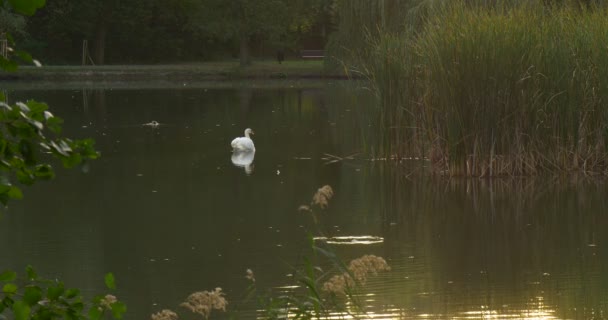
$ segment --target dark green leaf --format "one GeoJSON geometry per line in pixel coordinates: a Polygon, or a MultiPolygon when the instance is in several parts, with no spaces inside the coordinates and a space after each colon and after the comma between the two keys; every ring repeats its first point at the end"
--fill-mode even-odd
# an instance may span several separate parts
{"type": "Polygon", "coordinates": [[[51,300],[56,300],[63,294],[64,290],[63,282],[62,284],[61,282],[56,285],[57,286],[52,286],[47,288],[47,298],[51,300]]]}
{"type": "Polygon", "coordinates": [[[47,164],[42,164],[44,165],[39,165],[35,167],[34,176],[37,178],[46,180],[54,178],[54,172],[51,167],[51,166],[47,164]]]}
{"type": "Polygon", "coordinates": [[[65,318],[68,320],[79,320],[78,314],[75,310],[70,307],[68,307],[65,314],[65,318]]]}
{"type": "Polygon", "coordinates": [[[45,0],[8,0],[8,1],[16,12],[27,15],[33,15],[37,9],[42,8],[45,4],[45,0]]]}
{"type": "Polygon", "coordinates": [[[105,276],[104,280],[107,287],[107,288],[112,289],[116,289],[115,280],[114,275],[111,273],[107,273],[105,276]]]}
{"type": "Polygon", "coordinates": [[[12,199],[22,199],[23,197],[22,191],[17,187],[13,186],[11,186],[10,189],[7,194],[8,194],[8,197],[12,199]]]}
{"type": "Polygon", "coordinates": [[[19,58],[25,62],[30,63],[34,62],[32,56],[28,53],[24,51],[20,50],[16,50],[15,53],[19,58]]]}
{"type": "Polygon", "coordinates": [[[9,72],[13,72],[17,70],[18,66],[16,62],[9,60],[1,56],[0,57],[0,70],[4,70],[9,72]]]}
{"type": "MultiPolygon", "coordinates": [[[[33,176],[29,170],[18,170],[16,173],[17,178],[19,182],[25,184],[25,185],[29,185],[33,184],[35,180],[33,176]]],[[[17,165],[12,164],[12,167],[17,167],[17,165]]]]}
{"type": "Polygon", "coordinates": [[[3,292],[9,294],[13,294],[17,292],[18,288],[16,284],[10,283],[8,283],[3,286],[3,292]]]}
{"type": "MultiPolygon", "coordinates": [[[[9,192],[11,187],[10,182],[6,182],[2,184],[0,184],[0,194],[4,194],[9,192]]],[[[11,280],[6,280],[9,281],[13,281],[11,280]]],[[[16,272],[15,275],[16,277],[16,272]]]]}
{"type": "Polygon", "coordinates": [[[71,168],[81,163],[82,161],[82,156],[79,154],[73,154],[69,156],[62,158],[62,160],[64,167],[69,168],[71,168]]]}
{"type": "Polygon", "coordinates": [[[38,278],[37,274],[31,265],[28,265],[26,268],[26,272],[28,280],[36,280],[38,278]]]}
{"type": "Polygon", "coordinates": [[[68,289],[65,294],[66,298],[71,299],[79,295],[80,291],[77,289],[68,289]]]}
{"type": "Polygon", "coordinates": [[[12,307],[13,312],[15,316],[15,320],[28,320],[30,315],[30,307],[23,301],[17,301],[12,307]]]}
{"type": "Polygon", "coordinates": [[[7,307],[10,308],[14,304],[14,300],[10,295],[6,295],[2,301],[2,305],[7,307]]]}
{"type": "Polygon", "coordinates": [[[47,127],[53,132],[57,134],[61,133],[61,126],[63,122],[63,121],[61,118],[57,117],[52,117],[47,119],[47,127]]]}
{"type": "Polygon", "coordinates": [[[42,298],[42,289],[37,286],[29,286],[25,288],[23,296],[23,301],[28,304],[26,305],[32,306],[36,305],[42,298]]]}
{"type": "Polygon", "coordinates": [[[122,319],[123,314],[127,311],[127,308],[125,304],[119,301],[114,303],[111,306],[113,317],[117,319],[122,319]]]}
{"type": "Polygon", "coordinates": [[[89,319],[92,320],[97,320],[101,319],[103,312],[101,308],[93,305],[89,311],[89,319]]]}
{"type": "MultiPolygon", "coordinates": [[[[17,275],[17,273],[13,271],[8,270],[1,273],[0,274],[0,281],[5,281],[3,282],[9,281],[13,281],[16,279],[17,275]]],[[[1,188],[4,186],[0,185],[0,189],[1,188]]]]}
{"type": "Polygon", "coordinates": [[[26,103],[30,110],[35,113],[41,113],[47,110],[48,110],[48,106],[46,103],[38,102],[34,100],[28,100],[27,103],[26,103]]]}
{"type": "Polygon", "coordinates": [[[5,207],[8,204],[9,198],[7,194],[0,194],[0,203],[2,203],[5,207]]]}
{"type": "Polygon", "coordinates": [[[15,43],[14,39],[10,33],[5,33],[5,36],[9,43],[9,44],[14,45],[15,43]]]}
{"type": "Polygon", "coordinates": [[[53,320],[61,317],[60,316],[57,312],[55,312],[51,309],[43,307],[36,310],[35,311],[35,319],[38,320],[53,320]]]}
{"type": "Polygon", "coordinates": [[[71,308],[78,313],[82,312],[82,311],[84,308],[84,304],[81,302],[76,302],[71,305],[71,308]]]}

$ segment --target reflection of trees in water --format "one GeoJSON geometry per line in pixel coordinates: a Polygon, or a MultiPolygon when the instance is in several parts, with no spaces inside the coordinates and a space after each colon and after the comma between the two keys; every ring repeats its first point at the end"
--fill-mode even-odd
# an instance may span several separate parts
{"type": "MultiPolygon", "coordinates": [[[[606,194],[608,188],[604,183],[582,179],[564,180],[554,179],[466,180],[449,180],[419,176],[408,180],[395,177],[393,170],[383,173],[379,185],[383,186],[380,205],[385,222],[386,256],[401,266],[402,272],[417,280],[402,283],[411,295],[407,302],[429,310],[419,312],[451,314],[468,311],[473,306],[483,305],[500,313],[517,313],[528,308],[533,309],[543,305],[546,310],[554,310],[557,317],[576,318],[587,318],[594,312],[606,311],[608,292],[604,284],[608,279],[603,273],[607,258],[602,245],[608,240],[604,231],[608,224],[606,194]],[[415,292],[434,292],[426,299],[420,299],[415,292]],[[408,261],[407,256],[414,256],[416,260],[408,261]]],[[[403,304],[403,296],[397,298],[403,304]]]]}

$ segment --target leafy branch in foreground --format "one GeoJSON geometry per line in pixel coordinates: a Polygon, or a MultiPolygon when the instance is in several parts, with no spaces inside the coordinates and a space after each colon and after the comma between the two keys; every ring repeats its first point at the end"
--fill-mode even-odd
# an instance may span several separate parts
{"type": "MultiPolygon", "coordinates": [[[[110,294],[94,297],[89,303],[85,302],[79,290],[65,287],[63,281],[40,278],[32,267],[27,266],[24,279],[20,279],[15,271],[8,271],[0,272],[0,284],[3,288],[0,292],[0,318],[4,319],[3,315],[7,310],[11,310],[15,320],[37,319],[41,320],[52,319],[89,319],[94,320],[101,319],[105,313],[111,313],[114,318],[121,319],[126,310],[125,304],[117,300],[115,296],[110,294]]],[[[106,277],[106,286],[110,289],[115,289],[114,278],[110,272],[106,277]]]]}
{"type": "MultiPolygon", "coordinates": [[[[34,101],[20,102],[10,105],[4,95],[0,92],[0,203],[6,205],[10,199],[19,199],[23,197],[21,190],[12,184],[15,179],[25,185],[30,185],[39,180],[47,180],[54,177],[52,166],[46,162],[52,156],[61,161],[66,168],[73,167],[88,159],[96,159],[100,154],[95,150],[91,139],[75,140],[61,137],[61,129],[62,119],[49,112],[46,104],[34,101]]],[[[40,278],[32,267],[28,266],[25,271],[25,278],[18,278],[17,272],[10,270],[0,270],[0,319],[6,319],[5,312],[12,311],[12,319],[19,320],[84,319],[99,320],[107,313],[111,313],[113,318],[121,319],[126,310],[126,305],[110,294],[96,296],[87,305],[78,289],[66,288],[62,281],[40,278]]],[[[17,12],[30,15],[45,4],[45,0],[0,0],[0,7],[7,3],[17,12]]],[[[17,63],[13,60],[15,56],[27,62],[32,62],[39,66],[38,62],[32,59],[28,53],[13,50],[11,57],[0,57],[0,71],[13,71],[17,69],[17,63]]],[[[105,283],[108,289],[116,290],[114,275],[110,273],[105,276],[105,283]]],[[[6,38],[14,45],[12,38],[6,33],[6,38]]]]}
{"type": "Polygon", "coordinates": [[[46,104],[30,100],[25,103],[21,102],[11,105],[0,101],[0,203],[6,205],[10,199],[22,199],[22,191],[11,181],[16,180],[25,185],[30,185],[39,180],[48,180],[54,177],[53,167],[47,163],[41,163],[40,160],[51,155],[58,159],[68,168],[73,167],[88,159],[96,159],[100,155],[94,148],[94,143],[92,139],[76,140],[60,137],[62,120],[49,112],[46,104]]]}

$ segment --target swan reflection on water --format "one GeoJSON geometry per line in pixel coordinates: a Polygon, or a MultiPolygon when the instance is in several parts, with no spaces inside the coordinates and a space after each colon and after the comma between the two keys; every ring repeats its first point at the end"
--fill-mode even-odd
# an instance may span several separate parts
{"type": "Polygon", "coordinates": [[[253,160],[254,162],[255,151],[240,151],[236,150],[232,153],[231,160],[233,164],[238,167],[244,168],[246,174],[251,174],[254,169],[253,160]]]}

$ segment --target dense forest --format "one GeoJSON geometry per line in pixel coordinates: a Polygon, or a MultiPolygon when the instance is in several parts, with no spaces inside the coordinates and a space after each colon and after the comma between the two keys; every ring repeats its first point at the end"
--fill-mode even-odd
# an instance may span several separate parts
{"type": "MultiPolygon", "coordinates": [[[[0,35],[11,34],[24,49],[52,64],[81,64],[84,46],[88,55],[86,59],[88,64],[130,64],[196,62],[240,57],[242,64],[248,64],[251,58],[274,57],[277,51],[284,51],[288,57],[297,56],[301,49],[322,49],[329,44],[335,54],[343,56],[344,51],[352,50],[357,51],[365,50],[365,41],[378,32],[396,32],[421,25],[429,8],[448,2],[443,0],[380,0],[376,1],[356,0],[237,0],[233,1],[213,0],[93,0],[89,1],[59,0],[49,2],[32,16],[25,17],[11,11],[7,2],[0,10],[0,35]]],[[[581,5],[590,5],[601,2],[592,0],[543,0],[549,4],[572,2],[581,5]]],[[[495,1],[481,1],[488,4],[495,1]]],[[[522,2],[514,0],[507,3],[522,2]]]]}
{"type": "Polygon", "coordinates": [[[129,64],[186,62],[238,57],[240,52],[242,59],[248,60],[250,55],[261,56],[284,50],[289,53],[302,48],[321,49],[331,26],[334,1],[326,0],[273,0],[253,1],[193,0],[98,0],[88,1],[61,0],[49,2],[33,16],[25,17],[11,12],[7,5],[0,9],[0,34],[9,32],[23,48],[35,55],[44,57],[47,62],[61,64],[80,64],[85,39],[90,55],[89,63],[100,64],[129,64]]]}

